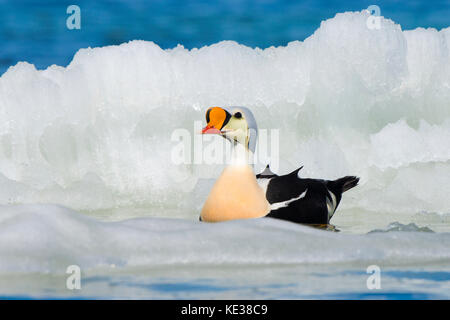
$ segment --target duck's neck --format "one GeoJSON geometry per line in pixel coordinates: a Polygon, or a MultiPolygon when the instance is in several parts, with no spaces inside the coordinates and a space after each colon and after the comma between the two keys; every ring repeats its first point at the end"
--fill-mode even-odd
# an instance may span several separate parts
{"type": "Polygon", "coordinates": [[[233,147],[231,157],[230,166],[252,166],[253,164],[253,159],[254,155],[252,151],[251,151],[246,147],[243,144],[235,142],[234,144],[233,142],[233,147]]]}

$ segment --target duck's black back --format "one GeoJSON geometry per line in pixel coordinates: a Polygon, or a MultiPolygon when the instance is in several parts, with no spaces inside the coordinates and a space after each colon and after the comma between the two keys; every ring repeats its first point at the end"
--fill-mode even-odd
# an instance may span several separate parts
{"type": "Polygon", "coordinates": [[[359,179],[356,177],[346,177],[333,181],[317,179],[304,179],[297,177],[300,168],[287,175],[279,176],[272,173],[266,169],[262,174],[257,175],[257,179],[260,184],[266,186],[266,197],[271,206],[271,210],[267,217],[277,218],[297,223],[312,224],[328,224],[330,219],[333,215],[341,199],[343,192],[355,186],[359,179]]]}

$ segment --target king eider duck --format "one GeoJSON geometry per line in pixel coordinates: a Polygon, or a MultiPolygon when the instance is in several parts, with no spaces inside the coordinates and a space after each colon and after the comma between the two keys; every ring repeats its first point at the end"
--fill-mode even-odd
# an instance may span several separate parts
{"type": "Polygon", "coordinates": [[[328,225],[335,212],[344,192],[358,185],[359,178],[355,176],[347,176],[336,180],[306,179],[300,178],[298,174],[302,167],[286,175],[279,176],[270,171],[269,165],[262,173],[255,176],[250,165],[252,157],[256,147],[257,127],[255,119],[251,111],[244,107],[232,107],[228,108],[212,107],[207,110],[206,115],[207,126],[202,130],[202,134],[217,134],[231,141],[234,146],[230,164],[226,167],[214,185],[202,209],[200,216],[200,221],[213,222],[241,219],[268,217],[285,220],[296,223],[319,225],[328,225]]]}

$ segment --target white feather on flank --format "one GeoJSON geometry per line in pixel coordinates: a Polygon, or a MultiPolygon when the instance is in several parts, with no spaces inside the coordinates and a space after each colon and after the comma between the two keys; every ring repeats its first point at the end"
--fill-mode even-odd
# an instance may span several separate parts
{"type": "Polygon", "coordinates": [[[326,197],[326,201],[327,207],[329,220],[332,217],[336,209],[336,203],[337,205],[336,197],[333,192],[332,192],[328,190],[328,194],[329,193],[331,197],[331,202],[328,197],[326,197]]]}
{"type": "Polygon", "coordinates": [[[286,207],[291,203],[302,198],[304,198],[308,189],[307,189],[297,197],[286,201],[275,203],[271,204],[271,210],[276,210],[281,208],[286,207]]]}

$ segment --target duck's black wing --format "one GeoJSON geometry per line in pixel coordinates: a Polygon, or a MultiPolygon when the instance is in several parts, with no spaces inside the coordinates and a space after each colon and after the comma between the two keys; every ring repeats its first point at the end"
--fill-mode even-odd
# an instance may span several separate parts
{"type": "Polygon", "coordinates": [[[277,218],[297,223],[310,224],[328,224],[336,209],[342,197],[342,193],[357,185],[359,178],[355,177],[346,177],[332,181],[317,179],[303,179],[298,176],[300,168],[288,174],[281,176],[273,174],[262,174],[257,175],[257,180],[260,185],[265,191],[267,199],[271,206],[271,210],[267,217],[277,218]]]}
{"type": "MultiPolygon", "coordinates": [[[[278,176],[270,170],[270,166],[268,164],[266,167],[261,173],[256,175],[256,179],[265,179],[272,178],[278,176]]],[[[301,169],[300,167],[299,171],[301,169]]]]}

